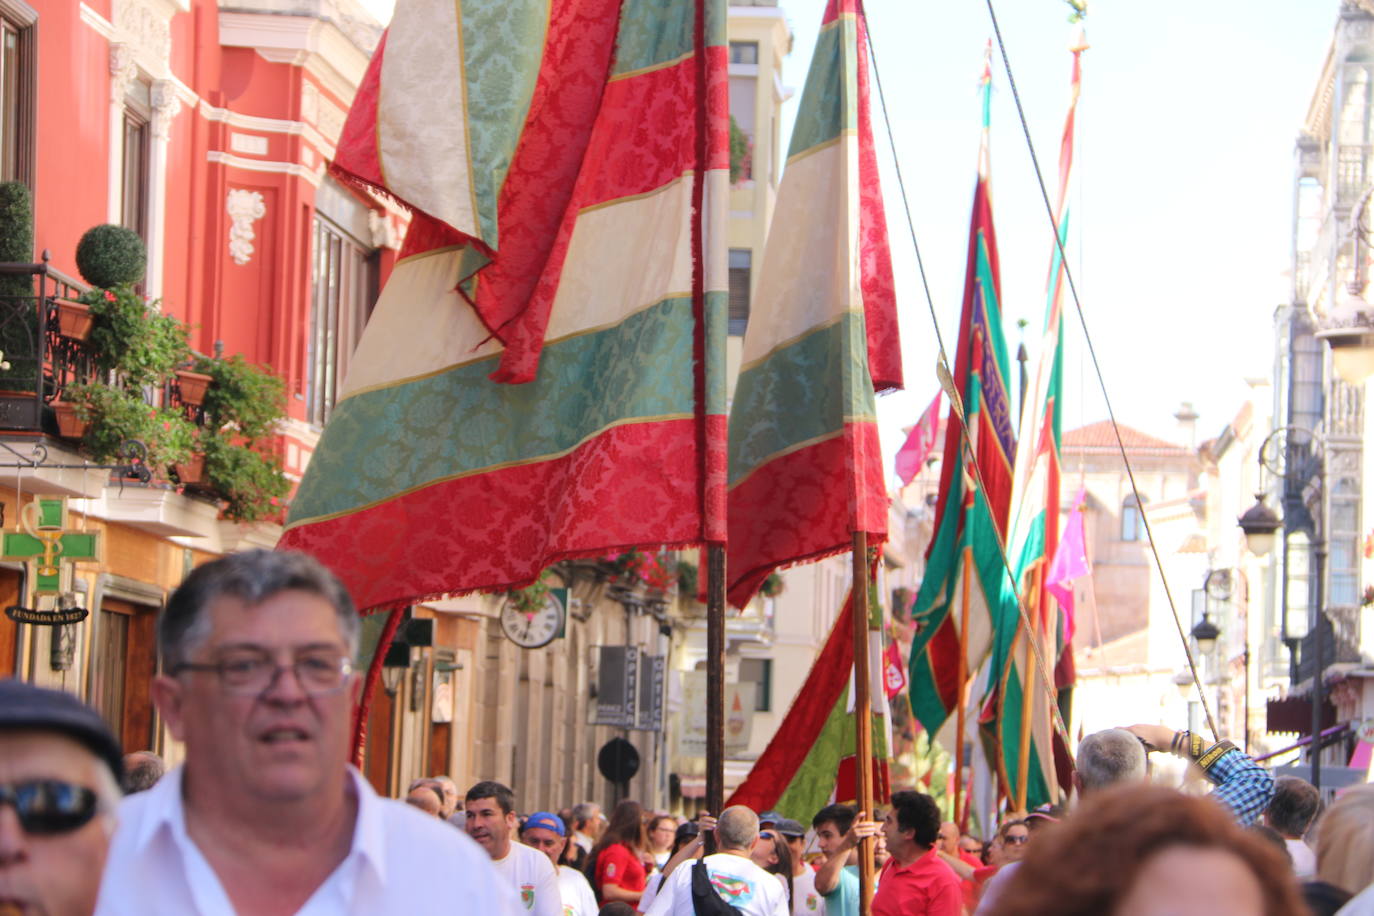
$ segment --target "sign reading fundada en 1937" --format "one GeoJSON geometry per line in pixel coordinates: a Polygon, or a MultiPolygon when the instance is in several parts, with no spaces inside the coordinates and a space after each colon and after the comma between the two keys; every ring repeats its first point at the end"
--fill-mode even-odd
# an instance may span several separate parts
{"type": "Polygon", "coordinates": [[[5,609],[6,616],[17,622],[43,626],[53,626],[76,623],[86,618],[89,613],[87,609],[82,607],[59,608],[51,610],[37,610],[12,604],[5,609]]]}
{"type": "Polygon", "coordinates": [[[23,506],[16,530],[0,533],[0,559],[24,561],[30,570],[28,592],[36,605],[44,602],[40,596],[56,596],[57,608],[35,609],[16,604],[5,608],[6,616],[15,621],[34,625],[53,626],[78,622],[89,616],[86,608],[66,606],[62,596],[69,591],[72,562],[99,560],[101,552],[100,533],[83,530],[67,530],[67,504],[65,498],[35,497],[33,501],[23,506]]]}

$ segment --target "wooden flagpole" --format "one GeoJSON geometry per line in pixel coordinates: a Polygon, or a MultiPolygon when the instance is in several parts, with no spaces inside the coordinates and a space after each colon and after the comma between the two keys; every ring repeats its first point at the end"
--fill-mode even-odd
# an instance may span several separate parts
{"type": "Polygon", "coordinates": [[[707,548],[707,674],[706,806],[711,815],[720,815],[724,801],[724,780],[723,776],[725,712],[724,685],[725,639],[726,567],[725,546],[721,544],[710,544],[707,548]]]}
{"type": "Polygon", "coordinates": [[[967,642],[970,608],[970,567],[972,563],[972,545],[965,545],[963,553],[963,575],[959,638],[960,642],[958,674],[957,710],[956,763],[952,816],[957,822],[960,817],[963,789],[965,730],[966,681],[968,676],[967,642]]]}
{"type": "MultiPolygon", "coordinates": [[[[854,633],[854,696],[856,743],[856,797],[859,809],[870,819],[875,818],[872,779],[873,767],[872,744],[872,710],[870,682],[868,612],[869,572],[866,532],[856,531],[853,535],[852,551],[853,585],[851,596],[854,633]]],[[[874,837],[864,838],[859,847],[860,914],[866,916],[870,913],[874,884],[874,837]]]]}
{"type": "Polygon", "coordinates": [[[1026,811],[1027,788],[1031,738],[1031,720],[1033,713],[1033,692],[1029,687],[1028,675],[1035,663],[1035,655],[1032,641],[1039,642],[1040,586],[1043,571],[1043,563],[1037,565],[1031,577],[1032,586],[1028,596],[1028,615],[1031,625],[1026,631],[1025,662],[1021,672],[1022,710],[1018,763],[1018,779],[1015,798],[1016,810],[1022,812],[1026,811]]]}

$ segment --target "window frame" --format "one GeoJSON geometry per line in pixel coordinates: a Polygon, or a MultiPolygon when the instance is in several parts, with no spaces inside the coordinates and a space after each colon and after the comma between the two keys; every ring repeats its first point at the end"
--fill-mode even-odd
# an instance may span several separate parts
{"type": "Polygon", "coordinates": [[[743,336],[747,328],[752,306],[752,248],[730,248],[728,254],[728,303],[727,332],[729,336],[743,336]],[[736,279],[742,279],[742,290],[736,290],[736,279]],[[736,265],[737,255],[743,263],[736,265]],[[736,311],[743,311],[741,316],[736,315],[736,311]]]}
{"type": "Polygon", "coordinates": [[[327,422],[337,401],[337,394],[349,361],[378,298],[380,266],[379,249],[370,246],[326,213],[316,207],[311,224],[309,315],[306,323],[304,397],[307,423],[320,428],[327,422]],[[323,271],[331,271],[331,284],[322,289],[320,279],[323,271]],[[345,302],[345,286],[354,295],[354,302],[345,302]],[[356,255],[356,264],[345,263],[349,255],[356,255]],[[326,358],[321,362],[317,356],[322,348],[326,358]],[[351,342],[342,341],[341,333],[351,337],[351,342]],[[344,315],[344,307],[351,309],[351,315],[344,315]],[[340,355],[345,344],[349,354],[340,355]]]}
{"type": "Polygon", "coordinates": [[[36,133],[38,54],[38,12],[22,0],[0,0],[0,62],[0,181],[16,180],[25,184],[32,190],[35,186],[37,154],[36,133]],[[5,162],[7,145],[11,142],[3,130],[5,88],[3,82],[5,52],[3,44],[3,33],[8,31],[16,35],[16,43],[18,83],[14,119],[16,137],[13,142],[13,163],[7,167],[5,162]]]}

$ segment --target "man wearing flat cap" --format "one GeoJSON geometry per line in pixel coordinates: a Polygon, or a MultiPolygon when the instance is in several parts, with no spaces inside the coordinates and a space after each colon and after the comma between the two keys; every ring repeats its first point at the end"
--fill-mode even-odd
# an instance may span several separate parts
{"type": "Polygon", "coordinates": [[[98,714],[71,695],[12,680],[0,680],[0,914],[40,912],[49,916],[88,916],[93,912],[114,824],[122,766],[122,751],[98,714]]]}

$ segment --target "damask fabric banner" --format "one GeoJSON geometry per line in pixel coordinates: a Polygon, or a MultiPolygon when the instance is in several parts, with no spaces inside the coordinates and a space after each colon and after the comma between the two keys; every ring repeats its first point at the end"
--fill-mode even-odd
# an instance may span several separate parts
{"type": "Polygon", "coordinates": [[[724,221],[728,211],[727,61],[724,0],[401,0],[349,115],[332,169],[343,181],[398,199],[414,210],[405,245],[353,357],[339,400],[297,493],[280,547],[310,551],[341,574],[362,608],[393,606],[440,594],[523,585],[561,558],[643,547],[724,541],[724,339],[728,289],[724,221]]]}
{"type": "Polygon", "coordinates": [[[902,373],[891,264],[868,106],[867,39],[856,0],[829,0],[801,100],[743,346],[743,359],[730,417],[728,598],[742,607],[776,567],[848,550],[853,532],[864,531],[879,541],[886,537],[888,504],[876,426],[875,391],[901,387],[902,373]]]}

